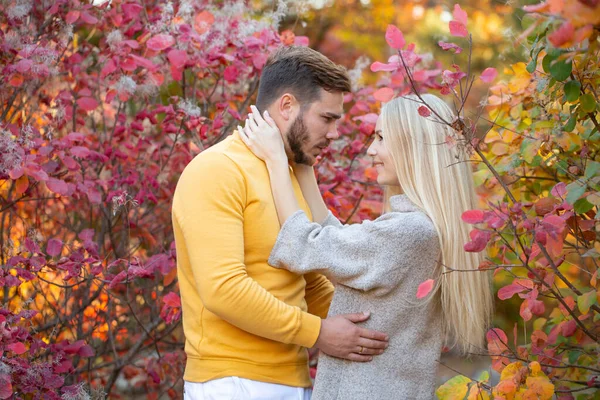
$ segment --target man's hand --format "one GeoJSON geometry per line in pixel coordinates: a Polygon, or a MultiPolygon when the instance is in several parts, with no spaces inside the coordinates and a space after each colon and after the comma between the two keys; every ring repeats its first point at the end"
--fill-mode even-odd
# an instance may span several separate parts
{"type": "Polygon", "coordinates": [[[328,355],[335,357],[347,359],[352,361],[365,362],[372,360],[372,356],[382,354],[385,348],[387,348],[389,339],[387,335],[380,332],[359,327],[354,324],[368,319],[370,314],[357,313],[355,314],[347,314],[335,316],[322,320],[321,330],[315,346],[328,355]]]}

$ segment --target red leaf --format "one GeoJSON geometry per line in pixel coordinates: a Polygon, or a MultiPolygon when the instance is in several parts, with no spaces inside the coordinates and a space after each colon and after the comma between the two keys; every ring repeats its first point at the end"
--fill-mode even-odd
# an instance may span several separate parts
{"type": "Polygon", "coordinates": [[[395,49],[402,49],[406,43],[402,33],[396,26],[392,25],[388,25],[385,37],[387,42],[389,46],[395,49]]]}
{"type": "Polygon", "coordinates": [[[135,3],[126,3],[128,4],[123,4],[121,7],[124,14],[126,18],[131,19],[135,19],[140,13],[143,9],[144,8],[140,5],[135,3]]]}
{"type": "Polygon", "coordinates": [[[79,350],[77,354],[81,357],[86,358],[88,358],[94,356],[95,353],[92,347],[88,345],[83,345],[79,350]]]}
{"type": "Polygon", "coordinates": [[[50,239],[47,244],[46,251],[47,254],[53,257],[60,255],[62,249],[63,243],[61,240],[57,239],[50,239]]]}
{"type": "Polygon", "coordinates": [[[420,116],[425,117],[429,117],[431,114],[431,112],[429,108],[425,106],[421,106],[418,108],[418,112],[420,116]]]}
{"type": "Polygon", "coordinates": [[[234,66],[229,66],[225,68],[224,73],[224,79],[228,82],[236,82],[236,81],[238,77],[239,73],[236,67],[234,66]]]}
{"type": "Polygon", "coordinates": [[[391,63],[387,64],[379,62],[374,62],[371,66],[370,68],[372,72],[377,72],[381,71],[390,72],[396,71],[399,67],[399,64],[395,63],[391,63]]]}
{"type": "Polygon", "coordinates": [[[498,74],[497,70],[494,68],[489,67],[491,68],[486,68],[482,73],[480,77],[481,77],[482,81],[489,83],[495,80],[498,74]]]}
{"type": "Polygon", "coordinates": [[[81,18],[85,23],[93,25],[97,23],[98,23],[98,19],[87,12],[85,11],[81,14],[81,18]]]}
{"type": "Polygon", "coordinates": [[[438,44],[442,49],[446,51],[451,50],[455,50],[453,51],[457,54],[459,54],[462,52],[462,48],[457,45],[453,43],[449,43],[441,41],[439,41],[438,44]]]}
{"type": "Polygon", "coordinates": [[[30,70],[32,65],[33,65],[33,61],[28,59],[21,59],[20,61],[15,64],[15,68],[18,72],[23,73],[24,73],[30,70]]]}
{"type": "Polygon", "coordinates": [[[470,236],[472,240],[464,245],[464,250],[468,252],[479,252],[483,251],[486,247],[491,235],[489,232],[483,231],[475,229],[470,232],[470,236]]]}
{"type": "Polygon", "coordinates": [[[91,151],[87,148],[82,146],[75,146],[70,149],[72,155],[83,159],[84,158],[88,157],[91,151]]]}
{"type": "Polygon", "coordinates": [[[25,172],[30,176],[34,178],[39,181],[45,181],[49,179],[48,174],[39,167],[39,165],[35,164],[29,164],[25,166],[25,172]]]}
{"type": "Polygon", "coordinates": [[[449,24],[449,28],[451,35],[459,37],[466,37],[468,36],[468,32],[464,24],[460,22],[456,21],[450,21],[449,24]]]}
{"type": "Polygon", "coordinates": [[[386,102],[391,100],[394,96],[394,91],[390,88],[385,87],[379,89],[373,94],[375,99],[382,102],[386,102]]]}
{"type": "Polygon", "coordinates": [[[65,19],[66,23],[71,25],[72,24],[76,22],[80,15],[80,11],[74,10],[68,12],[65,19]]]}
{"type": "Polygon", "coordinates": [[[573,39],[575,32],[574,26],[568,21],[566,21],[555,31],[549,35],[548,34],[548,39],[554,47],[562,47],[571,43],[573,39]]]}
{"type": "Polygon", "coordinates": [[[14,342],[16,343],[9,344],[7,347],[9,350],[18,355],[25,353],[27,350],[26,346],[23,343],[19,342],[14,342]]]}
{"type": "Polygon", "coordinates": [[[490,330],[486,333],[486,337],[488,342],[495,341],[500,341],[506,344],[508,341],[507,336],[502,329],[498,328],[494,328],[490,330]]]}
{"type": "Polygon", "coordinates": [[[500,288],[498,292],[498,299],[505,300],[511,298],[515,294],[520,293],[533,287],[533,282],[529,280],[525,279],[515,279],[513,283],[510,285],[500,288]]]}
{"type": "Polygon", "coordinates": [[[53,178],[49,178],[46,182],[46,186],[47,186],[49,190],[57,194],[64,195],[68,194],[68,185],[62,180],[57,179],[53,178]]]}
{"type": "Polygon", "coordinates": [[[463,10],[461,8],[459,4],[455,4],[453,12],[453,19],[461,23],[466,26],[467,24],[467,13],[463,10]]]}
{"type": "Polygon", "coordinates": [[[158,34],[149,39],[146,45],[150,49],[156,51],[160,51],[170,47],[175,44],[175,39],[171,35],[165,34],[158,34]]]}
{"type": "Polygon", "coordinates": [[[77,105],[84,110],[89,112],[94,110],[98,107],[98,103],[94,98],[90,97],[82,97],[77,100],[77,105]]]}
{"type": "Polygon", "coordinates": [[[163,297],[162,301],[166,304],[172,307],[181,307],[181,300],[179,296],[175,293],[171,292],[169,293],[163,297]]]}
{"type": "Polygon", "coordinates": [[[15,180],[19,178],[24,174],[24,170],[22,166],[20,166],[13,168],[9,173],[9,177],[14,180],[15,180]]]}
{"type": "Polygon", "coordinates": [[[416,297],[419,299],[426,297],[431,291],[433,289],[435,281],[432,279],[428,279],[420,284],[417,291],[416,297]]]}
{"type": "Polygon", "coordinates": [[[577,325],[574,319],[572,319],[563,323],[561,327],[561,332],[563,336],[568,337],[572,336],[575,332],[577,329],[577,325]]]}
{"type": "Polygon", "coordinates": [[[294,43],[294,45],[298,46],[307,47],[309,46],[309,38],[306,36],[295,36],[294,43]]]}
{"type": "Polygon", "coordinates": [[[187,53],[185,52],[186,51],[173,49],[168,52],[167,57],[172,66],[176,67],[177,68],[181,68],[185,67],[185,65],[188,59],[187,53]]]}
{"type": "Polygon", "coordinates": [[[1,374],[3,375],[0,375],[0,399],[8,399],[12,397],[13,395],[13,390],[9,375],[5,374],[1,374]]]}
{"type": "Polygon", "coordinates": [[[264,53],[255,53],[252,58],[252,60],[254,67],[258,69],[262,69],[264,65],[265,65],[268,58],[268,55],[264,53]]]}
{"type": "Polygon", "coordinates": [[[128,57],[132,58],[139,67],[146,68],[152,71],[156,69],[158,66],[151,61],[145,58],[132,54],[128,57]]]}
{"type": "Polygon", "coordinates": [[[551,191],[551,194],[556,197],[564,198],[565,197],[567,193],[566,185],[564,182],[560,182],[554,186],[551,191]]]}
{"type": "Polygon", "coordinates": [[[461,217],[464,222],[470,224],[477,224],[483,222],[484,218],[484,212],[481,210],[468,210],[463,213],[461,217]]]}

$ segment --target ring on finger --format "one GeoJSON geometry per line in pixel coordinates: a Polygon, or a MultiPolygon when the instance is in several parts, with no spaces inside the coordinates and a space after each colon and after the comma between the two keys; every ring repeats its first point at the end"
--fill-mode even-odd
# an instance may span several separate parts
{"type": "Polygon", "coordinates": [[[358,354],[362,354],[364,350],[364,347],[363,346],[359,346],[360,348],[358,354]]]}

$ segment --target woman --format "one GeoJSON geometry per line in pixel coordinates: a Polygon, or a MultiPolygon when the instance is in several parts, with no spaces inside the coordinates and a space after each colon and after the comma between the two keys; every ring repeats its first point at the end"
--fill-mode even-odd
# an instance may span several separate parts
{"type": "MultiPolygon", "coordinates": [[[[301,274],[317,270],[338,284],[328,315],[334,315],[361,310],[372,311],[366,327],[388,333],[390,338],[387,350],[366,363],[354,362],[321,355],[312,399],[433,399],[438,361],[444,344],[454,347],[463,354],[481,348],[492,311],[492,298],[488,273],[478,271],[481,255],[463,252],[463,244],[469,241],[469,227],[461,221],[461,213],[476,206],[470,167],[459,146],[450,147],[445,144],[446,138],[456,133],[433,117],[426,118],[419,115],[420,100],[413,96],[394,99],[385,105],[378,120],[374,140],[368,150],[378,173],[377,182],[387,188],[386,193],[400,193],[386,198],[386,213],[376,220],[344,226],[327,210],[318,190],[312,167],[297,165],[293,166],[316,223],[311,223],[299,206],[293,192],[284,145],[274,121],[266,113],[264,120],[255,108],[240,135],[249,148],[265,162],[269,171],[273,195],[282,227],[269,259],[269,265],[301,274]],[[436,279],[437,285],[426,299],[416,301],[417,286],[427,279],[436,279]],[[448,272],[452,269],[469,272],[448,272]]],[[[424,100],[444,121],[454,121],[453,113],[443,101],[432,95],[423,95],[424,100]]],[[[364,349],[359,345],[355,353],[364,356],[364,349]]]]}

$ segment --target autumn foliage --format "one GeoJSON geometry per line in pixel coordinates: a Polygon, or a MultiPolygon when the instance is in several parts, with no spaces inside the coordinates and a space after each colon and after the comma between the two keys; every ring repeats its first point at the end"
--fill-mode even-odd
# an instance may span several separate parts
{"type": "MultiPolygon", "coordinates": [[[[208,1],[115,0],[97,5],[76,0],[39,1],[13,0],[0,4],[0,116],[0,219],[2,303],[0,310],[0,398],[127,398],[136,393],[177,398],[185,361],[169,204],[180,172],[195,155],[223,139],[247,112],[268,53],[278,45],[307,45],[307,39],[279,29],[286,4],[259,14],[240,1],[217,6],[208,1]]],[[[600,127],[597,118],[600,76],[598,60],[600,6],[597,1],[553,0],[527,8],[520,44],[528,47],[528,60],[501,69],[497,64],[475,75],[469,68],[470,37],[468,14],[457,6],[447,27],[454,41],[439,43],[439,50],[455,53],[456,64],[447,67],[406,41],[398,28],[391,26],[386,34],[392,57],[370,66],[381,79],[372,87],[355,82],[354,92],[346,96],[346,114],[339,127],[342,138],[325,151],[317,167],[321,188],[328,206],[345,222],[356,222],[381,213],[381,189],[374,184],[375,173],[364,153],[371,139],[380,102],[410,92],[435,92],[456,104],[460,118],[452,123],[458,135],[446,138],[449,145],[467,146],[473,157],[481,208],[464,213],[463,219],[474,226],[471,242],[464,244],[466,251],[487,251],[488,259],[479,269],[495,275],[499,308],[504,307],[502,324],[489,331],[487,350],[501,381],[492,384],[486,372],[476,380],[458,375],[438,390],[439,398],[549,398],[555,393],[563,399],[582,398],[598,388],[599,301],[597,275],[599,257],[597,212],[600,201],[600,127]],[[475,79],[491,86],[480,110],[463,108],[475,79]]],[[[418,111],[424,119],[435,117],[425,103],[418,111]]],[[[425,296],[435,282],[425,282],[418,295],[425,296]]]]}
{"type": "MultiPolygon", "coordinates": [[[[487,371],[475,380],[459,374],[438,389],[437,396],[446,399],[549,399],[555,396],[562,399],[589,398],[600,389],[598,362],[600,324],[598,279],[598,206],[600,202],[600,125],[597,118],[600,79],[599,56],[600,5],[596,2],[557,0],[525,7],[524,30],[517,41],[529,49],[529,59],[505,68],[506,79],[490,87],[489,94],[479,110],[467,110],[465,105],[476,76],[471,73],[470,52],[474,38],[469,34],[467,14],[456,4],[448,29],[456,43],[439,42],[441,49],[468,57],[441,71],[442,85],[431,88],[454,102],[458,117],[453,121],[439,121],[453,127],[457,135],[446,140],[448,146],[464,146],[472,155],[482,209],[466,211],[462,216],[465,222],[473,225],[470,242],[464,244],[464,251],[488,253],[477,273],[493,273],[498,287],[497,297],[510,305],[498,304],[516,315],[507,315],[514,328],[508,333],[496,326],[487,333],[488,348],[480,351],[491,356],[492,368],[500,374],[499,382],[493,384],[487,371]]],[[[388,44],[398,52],[386,64],[374,63],[372,69],[400,74],[416,94],[423,75],[417,69],[421,59],[412,45],[405,46],[400,30],[390,25],[386,37],[388,44]]],[[[487,83],[495,82],[497,70],[489,67],[477,78],[487,83]]],[[[377,99],[385,101],[398,93],[388,87],[376,91],[377,99]]],[[[424,118],[436,118],[421,98],[420,115],[424,118]]],[[[428,281],[420,286],[416,297],[421,297],[434,286],[428,281]]],[[[462,273],[450,267],[446,273],[462,273]]]]}

